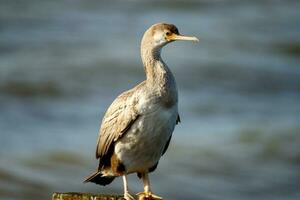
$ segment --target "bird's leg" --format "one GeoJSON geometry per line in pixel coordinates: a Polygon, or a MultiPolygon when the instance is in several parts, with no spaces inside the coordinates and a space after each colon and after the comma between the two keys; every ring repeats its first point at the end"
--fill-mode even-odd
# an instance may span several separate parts
{"type": "Polygon", "coordinates": [[[128,187],[128,183],[127,176],[125,175],[123,175],[123,179],[124,189],[124,199],[127,200],[135,200],[135,199],[129,192],[128,187]]]}
{"type": "Polygon", "coordinates": [[[138,200],[162,200],[162,198],[153,194],[152,193],[150,186],[150,182],[149,178],[148,173],[143,173],[142,176],[142,178],[144,186],[144,192],[141,192],[137,194],[138,196],[138,200]]]}
{"type": "Polygon", "coordinates": [[[149,194],[150,196],[151,193],[150,182],[148,173],[143,173],[142,176],[142,178],[144,186],[144,191],[146,195],[149,194]]]}

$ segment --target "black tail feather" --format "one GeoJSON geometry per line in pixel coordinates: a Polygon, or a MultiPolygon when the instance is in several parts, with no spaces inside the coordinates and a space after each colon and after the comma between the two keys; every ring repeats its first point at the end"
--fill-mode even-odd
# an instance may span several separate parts
{"type": "Polygon", "coordinates": [[[115,177],[113,176],[103,176],[103,174],[99,171],[97,172],[96,172],[91,175],[84,180],[84,183],[91,182],[95,183],[96,184],[102,185],[104,186],[109,184],[113,181],[115,177]]]}

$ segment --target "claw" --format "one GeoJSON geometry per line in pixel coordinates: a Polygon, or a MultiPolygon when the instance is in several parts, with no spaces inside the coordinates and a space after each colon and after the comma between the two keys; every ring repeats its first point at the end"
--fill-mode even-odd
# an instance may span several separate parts
{"type": "Polygon", "coordinates": [[[124,199],[127,200],[135,200],[135,198],[129,193],[125,193],[124,195],[124,199]]]}
{"type": "Polygon", "coordinates": [[[163,198],[153,194],[150,192],[140,192],[138,193],[137,194],[138,200],[163,200],[163,198]]]}

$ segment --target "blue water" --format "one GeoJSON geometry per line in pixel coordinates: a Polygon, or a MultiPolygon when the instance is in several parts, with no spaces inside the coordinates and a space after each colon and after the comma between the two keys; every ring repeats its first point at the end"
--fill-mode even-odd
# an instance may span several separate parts
{"type": "MultiPolygon", "coordinates": [[[[49,199],[53,191],[69,192],[122,193],[122,183],[120,178],[105,187],[89,184],[82,184],[83,179],[96,169],[97,163],[94,157],[95,145],[100,122],[107,107],[119,93],[132,87],[145,78],[139,54],[139,44],[144,31],[153,23],[164,21],[176,24],[182,34],[198,36],[200,44],[182,42],[172,43],[163,49],[163,58],[175,75],[179,91],[179,107],[182,123],[176,127],[168,153],[161,159],[158,169],[151,175],[153,191],[166,199],[177,200],[187,199],[204,200],[295,200],[300,198],[300,123],[300,44],[299,1],[171,1],[113,1],[109,2],[76,0],[72,1],[4,1],[0,2],[0,199],[16,200],[31,199],[49,199]]],[[[133,174],[129,180],[129,187],[135,193],[142,191],[142,182],[133,174]]]]}

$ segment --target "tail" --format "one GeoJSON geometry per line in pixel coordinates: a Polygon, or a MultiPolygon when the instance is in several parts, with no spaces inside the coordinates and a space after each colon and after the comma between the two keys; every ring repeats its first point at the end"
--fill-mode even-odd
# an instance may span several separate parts
{"type": "Polygon", "coordinates": [[[92,174],[84,180],[84,183],[91,182],[95,183],[96,184],[102,185],[104,186],[109,184],[113,181],[115,177],[113,176],[103,176],[103,174],[99,171],[97,172],[96,172],[92,174]]]}

